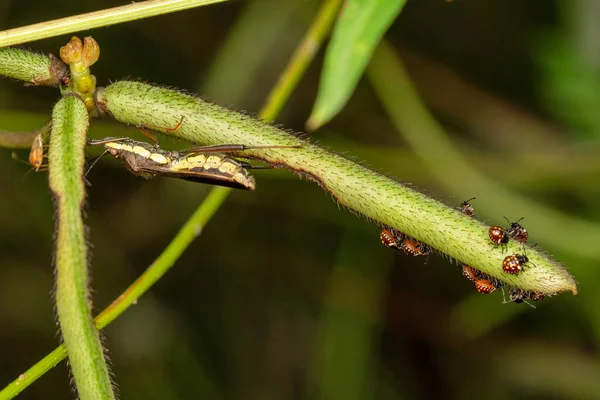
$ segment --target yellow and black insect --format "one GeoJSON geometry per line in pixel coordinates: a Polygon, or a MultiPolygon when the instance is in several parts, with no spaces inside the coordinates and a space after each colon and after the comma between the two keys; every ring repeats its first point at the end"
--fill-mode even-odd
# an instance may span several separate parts
{"type": "Polygon", "coordinates": [[[126,167],[134,174],[148,179],[157,176],[163,176],[240,189],[255,190],[255,179],[248,173],[247,168],[256,168],[247,163],[236,159],[225,153],[256,149],[289,148],[297,148],[301,146],[252,146],[237,144],[228,144],[198,147],[180,151],[167,151],[148,143],[137,141],[127,138],[108,138],[89,142],[90,145],[103,145],[106,152],[123,161],[126,167]]]}

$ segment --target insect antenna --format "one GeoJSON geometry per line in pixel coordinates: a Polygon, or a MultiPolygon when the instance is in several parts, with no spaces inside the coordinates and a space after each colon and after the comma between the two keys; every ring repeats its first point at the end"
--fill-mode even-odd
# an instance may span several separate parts
{"type": "Polygon", "coordinates": [[[32,165],[28,162],[21,159],[18,154],[14,151],[12,151],[11,154],[11,159],[14,161],[21,162],[19,163],[25,164],[29,166],[31,166],[32,165]]]}
{"type": "Polygon", "coordinates": [[[109,137],[107,138],[96,140],[88,140],[87,145],[96,146],[101,145],[112,142],[119,142],[123,141],[130,140],[128,137],[124,137],[114,138],[109,137]]]}
{"type": "Polygon", "coordinates": [[[87,176],[91,170],[95,165],[102,157],[108,153],[108,150],[105,150],[101,155],[96,157],[92,159],[92,162],[85,174],[84,177],[88,177],[87,176]]]}
{"type": "Polygon", "coordinates": [[[16,152],[13,151],[11,155],[12,160],[30,166],[31,168],[30,167],[26,173],[25,173],[21,179],[22,183],[27,176],[27,175],[33,171],[46,171],[47,169],[47,165],[41,165],[37,168],[33,166],[28,162],[21,159],[16,152]]]}
{"type": "Polygon", "coordinates": [[[523,217],[520,218],[520,219],[513,223],[514,222],[510,222],[510,220],[505,216],[503,216],[510,226],[514,225],[518,225],[520,221],[521,221],[525,218],[523,217]]]}
{"type": "MultiPolygon", "coordinates": [[[[536,309],[537,307],[526,300],[522,299],[521,298],[522,303],[524,303],[530,306],[531,308],[536,309]]],[[[515,300],[507,300],[505,299],[502,303],[502,304],[515,303],[515,300]]]]}

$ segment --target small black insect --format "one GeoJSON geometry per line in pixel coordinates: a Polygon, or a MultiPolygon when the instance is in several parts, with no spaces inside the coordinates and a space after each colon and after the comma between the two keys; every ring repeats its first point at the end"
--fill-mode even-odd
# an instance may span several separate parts
{"type": "Polygon", "coordinates": [[[460,209],[462,213],[463,213],[468,216],[474,216],[474,209],[470,203],[471,200],[475,200],[476,198],[474,197],[467,200],[462,201],[460,205],[461,207],[460,209]]]}
{"type": "Polygon", "coordinates": [[[517,222],[509,222],[508,218],[504,217],[507,221],[509,223],[510,227],[507,232],[508,235],[515,240],[521,243],[526,243],[528,239],[528,233],[526,229],[518,223],[525,218],[524,217],[520,218],[517,222]]]}

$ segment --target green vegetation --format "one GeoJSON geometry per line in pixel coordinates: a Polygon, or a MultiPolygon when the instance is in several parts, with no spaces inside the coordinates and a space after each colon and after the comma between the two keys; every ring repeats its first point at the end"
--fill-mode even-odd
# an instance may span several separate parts
{"type": "MultiPolygon", "coordinates": [[[[137,23],[139,35],[128,33],[129,41],[111,39],[110,34],[133,25],[117,26],[92,33],[104,51],[71,58],[60,52],[71,73],[60,60],[19,49],[0,49],[0,74],[34,85],[60,87],[63,97],[54,107],[49,145],[50,187],[56,206],[55,294],[58,319],[66,344],[41,359],[55,344],[50,306],[52,227],[45,172],[29,174],[21,183],[25,168],[7,158],[0,161],[11,195],[2,199],[7,266],[0,270],[0,310],[9,340],[0,342],[11,360],[0,373],[10,385],[0,392],[0,398],[46,393],[69,394],[65,370],[35,382],[68,354],[80,398],[111,398],[114,383],[125,398],[293,398],[385,398],[463,396],[493,385],[499,397],[523,390],[540,395],[592,398],[597,393],[592,378],[597,367],[576,344],[563,355],[564,342],[596,342],[600,318],[588,291],[573,299],[563,295],[538,303],[537,313],[525,305],[503,304],[502,294],[478,295],[453,264],[442,257],[410,257],[380,246],[376,222],[400,230],[453,258],[518,287],[547,294],[578,290],[567,266],[582,286],[594,282],[600,232],[593,201],[596,177],[594,97],[587,88],[595,85],[592,63],[565,38],[554,54],[546,39],[527,38],[539,56],[541,104],[583,134],[570,134],[469,83],[441,65],[398,45],[398,38],[434,36],[446,26],[435,19],[469,7],[466,3],[437,5],[430,21],[418,13],[402,1],[387,0],[374,9],[371,2],[330,0],[297,4],[229,3],[137,23]],[[243,152],[254,159],[288,169],[319,184],[334,200],[312,185],[303,184],[284,171],[252,171],[259,181],[255,193],[236,193],[226,189],[162,179],[147,182],[130,176],[120,164],[104,159],[84,178],[83,151],[89,116],[93,116],[91,137],[140,135],[133,129],[105,122],[110,119],[159,131],[161,148],[189,148],[166,134],[197,145],[228,143],[302,145],[300,149],[277,149],[243,152]],[[514,222],[521,217],[530,234],[529,248],[511,240],[506,248],[495,248],[486,236],[489,224],[502,224],[504,215],[514,222]],[[126,316],[105,330],[116,379],[111,384],[92,314],[110,304],[94,321],[100,330],[135,303],[126,316]],[[107,81],[127,74],[192,90],[233,108],[224,108],[179,91],[134,80],[107,81]],[[531,264],[520,275],[507,275],[499,268],[505,255],[526,252],[531,264]],[[276,120],[300,132],[312,106],[311,129],[331,121],[324,129],[300,138],[264,121],[276,120]],[[90,226],[96,254],[91,263],[93,304],[88,291],[88,254],[84,224],[90,226]],[[336,20],[334,33],[326,48],[324,68],[308,68],[336,20]],[[505,373],[523,357],[536,368],[533,374],[505,373]],[[556,367],[565,358],[581,372],[571,379],[553,379],[567,371],[556,367]],[[461,200],[472,197],[478,220],[456,210],[461,200]],[[231,109],[256,110],[267,99],[258,120],[231,109]],[[393,180],[391,175],[427,189],[428,195],[393,180]],[[573,317],[593,328],[583,333],[574,328],[573,317]],[[503,351],[479,357],[481,349],[494,349],[501,340],[503,351]],[[568,71],[584,70],[575,86],[568,71]],[[19,377],[18,372],[38,358],[42,360],[19,377]],[[355,161],[366,160],[383,175],[355,161]],[[340,205],[367,220],[337,210],[340,205]],[[201,75],[206,89],[193,87],[201,75]],[[213,31],[223,33],[221,42],[213,40],[213,31]],[[415,29],[428,21],[432,30],[415,29]],[[483,378],[469,380],[476,370],[483,378]],[[460,356],[447,351],[460,347],[460,356]]],[[[13,80],[0,81],[0,145],[21,149],[39,133],[48,136],[48,107],[29,101],[46,88],[19,90],[13,80]]],[[[73,18],[39,36],[39,29],[13,31],[21,41],[73,32],[73,18]]],[[[531,101],[532,87],[517,85],[503,95],[519,102],[531,101]]],[[[148,16],[137,6],[126,10],[122,21],[148,16]]],[[[39,49],[56,53],[59,45],[43,46],[39,49]]],[[[453,46],[470,42],[452,38],[453,46]]],[[[7,30],[0,40],[13,40],[7,30]]]]}

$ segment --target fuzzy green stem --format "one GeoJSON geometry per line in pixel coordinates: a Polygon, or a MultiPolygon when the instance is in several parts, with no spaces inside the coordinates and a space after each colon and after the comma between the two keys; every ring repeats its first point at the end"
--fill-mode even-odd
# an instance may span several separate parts
{"type": "Polygon", "coordinates": [[[68,71],[68,66],[59,59],[51,55],[44,55],[17,48],[0,48],[0,76],[4,76],[24,81],[31,85],[42,86],[58,86],[62,77],[64,77],[68,71]]]}
{"type": "MultiPolygon", "coordinates": [[[[212,216],[224,202],[232,189],[222,187],[215,187],[165,250],[140,278],[127,288],[125,292],[95,318],[96,327],[100,329],[110,323],[119,316],[171,268],[174,263],[212,216]]],[[[305,71],[307,66],[314,59],[315,52],[305,51],[296,51],[273,90],[277,95],[271,94],[265,106],[259,114],[260,118],[267,119],[274,119],[298,82],[301,74],[305,71]],[[279,106],[273,106],[271,102],[276,102],[279,106]]],[[[0,392],[0,400],[13,398],[66,357],[66,348],[61,345],[12,382],[0,392]]],[[[320,47],[335,18],[335,13],[331,12],[331,3],[335,3],[339,0],[328,0],[321,8],[317,15],[313,24],[300,45],[304,47],[309,42],[316,48],[320,47]]]]}
{"type": "MultiPolygon", "coordinates": [[[[158,281],[173,265],[190,244],[199,234],[226,198],[230,189],[222,187],[217,187],[209,193],[207,197],[180,230],[168,246],[138,279],[134,282],[116,299],[94,319],[96,328],[101,329],[110,323],[124,312],[158,281]]],[[[4,388],[0,393],[0,400],[11,399],[17,395],[32,383],[56,365],[67,356],[65,345],[61,345],[4,388]]]]}
{"type": "Polygon", "coordinates": [[[9,46],[71,33],[83,30],[87,30],[146,18],[188,9],[200,6],[223,2],[228,0],[149,0],[151,1],[136,2],[122,6],[45,22],[8,30],[0,32],[0,47],[9,46]]]}
{"type": "Polygon", "coordinates": [[[49,162],[49,184],[55,203],[56,234],[55,255],[56,277],[56,288],[55,299],[60,329],[67,351],[76,386],[81,399],[112,399],[114,395],[98,331],[92,321],[91,302],[88,273],[88,253],[82,212],[85,204],[86,197],[84,180],[86,135],[89,127],[89,119],[87,109],[79,97],[67,95],[54,106],[48,158],[49,162]]]}
{"type": "Polygon", "coordinates": [[[278,128],[250,117],[174,90],[157,87],[138,82],[122,81],[98,90],[97,103],[102,113],[128,124],[172,127],[184,117],[183,125],[171,134],[185,140],[200,144],[242,143],[249,145],[303,145],[301,149],[275,149],[250,151],[243,153],[275,165],[284,166],[317,182],[342,205],[366,217],[395,228],[429,245],[448,256],[479,269],[488,274],[523,289],[550,294],[566,291],[577,292],[575,281],[565,268],[539,251],[528,247],[527,254],[530,260],[529,268],[518,276],[505,274],[501,267],[506,254],[522,253],[521,246],[513,242],[509,243],[505,253],[499,248],[494,248],[489,240],[486,225],[410,188],[347,159],[304,141],[278,128]]]}
{"type": "Polygon", "coordinates": [[[480,207],[488,205],[497,208],[510,204],[512,208],[519,210],[520,216],[527,216],[527,228],[532,232],[550,232],[557,231],[556,227],[560,227],[559,234],[544,234],[544,242],[554,248],[580,256],[600,260],[600,248],[597,244],[600,233],[600,225],[574,215],[570,215],[511,190],[488,177],[468,162],[424,104],[394,49],[388,42],[382,41],[375,52],[366,74],[394,126],[428,170],[448,192],[477,194],[484,193],[485,197],[478,195],[477,203],[480,207]]]}

